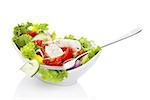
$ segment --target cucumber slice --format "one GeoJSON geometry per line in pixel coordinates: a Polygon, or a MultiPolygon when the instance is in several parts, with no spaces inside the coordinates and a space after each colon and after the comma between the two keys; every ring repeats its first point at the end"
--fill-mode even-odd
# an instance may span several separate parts
{"type": "Polygon", "coordinates": [[[29,76],[32,77],[38,72],[40,64],[39,64],[37,60],[32,60],[22,66],[20,69],[21,70],[29,76]]]}

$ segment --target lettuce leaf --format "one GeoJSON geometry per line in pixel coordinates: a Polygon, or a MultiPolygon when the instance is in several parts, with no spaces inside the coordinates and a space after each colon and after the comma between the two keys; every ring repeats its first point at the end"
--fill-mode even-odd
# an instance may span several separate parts
{"type": "Polygon", "coordinates": [[[36,44],[32,42],[30,42],[27,44],[22,48],[20,50],[22,54],[25,58],[32,59],[34,55],[35,56],[36,55],[36,51],[38,48],[36,44]]]}
{"type": "Polygon", "coordinates": [[[15,37],[16,36],[22,36],[20,35],[25,34],[30,31],[29,28],[29,27],[33,25],[31,22],[26,22],[28,23],[17,24],[19,25],[15,26],[13,32],[15,37]]]}
{"type": "Polygon", "coordinates": [[[45,33],[42,31],[47,30],[48,30],[48,24],[46,23],[41,23],[39,24],[33,24],[32,30],[37,32],[40,33],[45,33]]]}
{"type": "Polygon", "coordinates": [[[42,80],[55,83],[63,81],[66,77],[67,79],[68,74],[66,70],[56,70],[58,71],[54,70],[50,70],[42,68],[41,69],[40,67],[38,72],[41,76],[40,77],[42,80]]]}
{"type": "Polygon", "coordinates": [[[79,39],[79,43],[80,42],[82,46],[82,50],[87,51],[89,51],[92,47],[92,45],[91,40],[90,42],[87,38],[83,37],[82,37],[79,39]]]}
{"type": "Polygon", "coordinates": [[[29,43],[32,39],[32,37],[30,35],[24,34],[20,36],[15,36],[13,37],[13,41],[17,46],[19,49],[29,43]]]}
{"type": "Polygon", "coordinates": [[[92,48],[89,52],[88,50],[88,54],[82,58],[82,59],[81,63],[84,64],[87,62],[98,53],[101,49],[101,47],[99,46],[94,47],[96,48],[92,48]]]}
{"type": "Polygon", "coordinates": [[[67,35],[63,38],[68,39],[77,40],[74,35],[70,34],[68,35],[67,35]]]}
{"type": "Polygon", "coordinates": [[[52,40],[55,40],[56,38],[56,32],[52,32],[51,36],[52,40]]]}

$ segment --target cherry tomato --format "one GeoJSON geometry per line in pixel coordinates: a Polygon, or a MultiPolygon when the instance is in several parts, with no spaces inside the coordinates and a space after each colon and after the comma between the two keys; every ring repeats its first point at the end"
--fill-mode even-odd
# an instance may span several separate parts
{"type": "Polygon", "coordinates": [[[34,31],[26,33],[33,37],[37,35],[38,34],[34,31]]]}

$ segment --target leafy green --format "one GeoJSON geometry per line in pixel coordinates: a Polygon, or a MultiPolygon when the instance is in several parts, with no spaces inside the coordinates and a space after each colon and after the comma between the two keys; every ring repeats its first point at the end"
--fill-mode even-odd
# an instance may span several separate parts
{"type": "Polygon", "coordinates": [[[43,30],[41,31],[45,30],[48,30],[48,24],[46,23],[43,23],[39,24],[33,24],[33,28],[37,30],[43,30]]]}
{"type": "Polygon", "coordinates": [[[24,46],[32,40],[32,37],[30,35],[24,34],[20,36],[16,36],[16,34],[13,38],[14,43],[19,47],[17,48],[20,48],[24,46]]]}
{"type": "Polygon", "coordinates": [[[52,40],[55,40],[56,38],[56,32],[52,32],[51,36],[52,40]]]}
{"type": "Polygon", "coordinates": [[[15,37],[16,36],[22,36],[20,35],[25,34],[30,31],[29,28],[31,25],[32,27],[32,23],[28,22],[27,23],[17,24],[19,25],[15,26],[13,32],[15,37]]]}
{"type": "Polygon", "coordinates": [[[100,48],[102,47],[98,46],[94,48],[93,48],[90,50],[89,50],[87,55],[83,57],[81,63],[84,64],[87,62],[94,56],[102,49],[100,48]]]}
{"type": "Polygon", "coordinates": [[[66,70],[56,70],[58,71],[54,70],[50,70],[42,68],[39,68],[39,69],[38,73],[41,74],[40,78],[45,81],[51,82],[55,83],[63,81],[66,77],[67,79],[68,74],[66,70]]]}
{"type": "Polygon", "coordinates": [[[82,48],[85,52],[86,51],[90,50],[92,47],[91,41],[87,40],[87,38],[81,37],[79,40],[80,44],[81,42],[82,48]]]}
{"type": "Polygon", "coordinates": [[[68,35],[67,35],[63,38],[67,39],[78,40],[73,36],[75,35],[70,34],[68,35]]]}
{"type": "Polygon", "coordinates": [[[21,47],[21,52],[24,57],[30,59],[34,56],[36,55],[36,50],[38,49],[36,44],[32,42],[30,42],[27,44],[22,48],[21,47]]]}
{"type": "Polygon", "coordinates": [[[87,55],[83,57],[81,63],[84,64],[90,60],[89,56],[87,55]]]}

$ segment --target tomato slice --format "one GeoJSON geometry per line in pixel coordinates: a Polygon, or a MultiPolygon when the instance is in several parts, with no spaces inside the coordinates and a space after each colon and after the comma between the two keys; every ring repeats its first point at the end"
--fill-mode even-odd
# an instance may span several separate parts
{"type": "Polygon", "coordinates": [[[62,57],[63,62],[64,61],[73,57],[73,52],[72,48],[66,48],[65,52],[64,50],[64,55],[62,57]]]}
{"type": "Polygon", "coordinates": [[[43,40],[36,40],[32,41],[34,42],[39,46],[41,47],[42,45],[43,40]]]}
{"type": "Polygon", "coordinates": [[[72,48],[63,48],[62,51],[63,49],[64,53],[63,55],[56,58],[47,58],[49,59],[45,58],[43,61],[43,63],[50,66],[62,66],[64,61],[73,57],[73,52],[72,48]]]}
{"type": "Polygon", "coordinates": [[[44,58],[43,63],[50,66],[62,66],[63,65],[62,62],[62,57],[60,56],[61,57],[53,58],[45,59],[44,58]]]}
{"type": "Polygon", "coordinates": [[[38,34],[34,31],[26,33],[33,37],[37,35],[38,34]]]}

